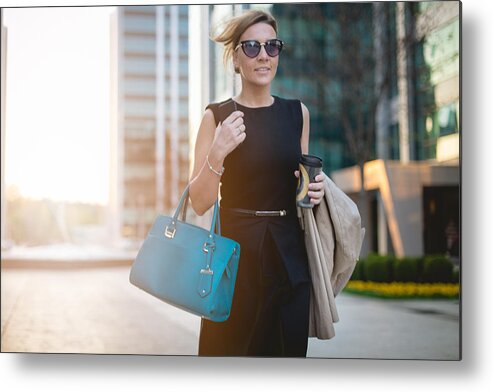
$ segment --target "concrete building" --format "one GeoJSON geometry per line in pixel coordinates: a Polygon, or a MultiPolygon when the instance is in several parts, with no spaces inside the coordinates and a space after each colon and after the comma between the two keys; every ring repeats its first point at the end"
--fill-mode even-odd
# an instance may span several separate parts
{"type": "Polygon", "coordinates": [[[113,236],[116,241],[120,235],[127,238],[140,240],[144,238],[157,213],[169,214],[176,205],[179,197],[187,182],[189,170],[188,107],[189,92],[188,73],[189,33],[188,6],[119,6],[111,21],[112,112],[111,161],[110,221],[114,223],[113,236]]]}

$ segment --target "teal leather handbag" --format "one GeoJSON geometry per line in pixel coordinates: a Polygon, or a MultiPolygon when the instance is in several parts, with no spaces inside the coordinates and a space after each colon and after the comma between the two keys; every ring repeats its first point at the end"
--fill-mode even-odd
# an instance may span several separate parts
{"type": "Polygon", "coordinates": [[[186,223],[186,207],[188,202],[189,186],[187,186],[172,217],[159,215],[155,220],[133,263],[130,274],[130,282],[146,292],[174,306],[210,320],[219,322],[227,320],[230,314],[240,255],[240,245],[232,239],[221,236],[219,207],[216,200],[210,231],[205,229],[186,223]],[[177,219],[182,210],[182,221],[177,219]]]}

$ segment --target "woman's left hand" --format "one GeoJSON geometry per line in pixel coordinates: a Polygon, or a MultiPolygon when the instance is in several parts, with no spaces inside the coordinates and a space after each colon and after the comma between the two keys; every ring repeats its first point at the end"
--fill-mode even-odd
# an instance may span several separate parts
{"type": "MultiPolygon", "coordinates": [[[[324,192],[324,188],[325,174],[322,172],[316,176],[315,179],[316,182],[309,184],[309,190],[308,194],[310,198],[310,202],[314,205],[319,205],[324,197],[325,193],[324,192]]],[[[297,169],[295,172],[295,176],[299,179],[299,172],[297,169]]]]}

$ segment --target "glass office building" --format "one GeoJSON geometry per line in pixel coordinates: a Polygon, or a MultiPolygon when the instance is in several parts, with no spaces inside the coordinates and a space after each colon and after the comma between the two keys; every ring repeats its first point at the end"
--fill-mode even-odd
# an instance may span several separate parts
{"type": "MultiPolygon", "coordinates": [[[[272,90],[273,94],[302,100],[310,110],[310,153],[323,157],[325,170],[341,188],[359,203],[360,181],[357,157],[350,147],[351,141],[368,150],[364,160],[366,202],[358,206],[366,218],[367,232],[363,252],[395,253],[399,256],[446,252],[446,226],[451,223],[459,226],[459,64],[460,4],[454,1],[402,3],[391,2],[359,3],[270,4],[248,6],[267,9],[279,22],[279,37],[286,42],[272,90]],[[349,113],[347,122],[354,127],[363,126],[363,137],[348,138],[344,123],[345,110],[349,113]],[[347,104],[349,88],[354,90],[351,104],[347,104]],[[353,56],[355,62],[346,62],[353,56]],[[357,110],[362,113],[358,121],[357,110]],[[354,84],[354,74],[359,75],[354,84]]],[[[208,61],[211,65],[209,95],[210,101],[225,99],[239,91],[239,78],[231,72],[224,72],[220,46],[211,42],[208,61]]],[[[209,6],[202,21],[203,26],[213,24],[222,17],[241,12],[246,6],[209,6]]]]}
{"type": "Polygon", "coordinates": [[[113,115],[112,134],[113,190],[111,194],[111,209],[117,223],[115,230],[126,238],[143,239],[158,212],[168,214],[176,204],[188,178],[189,162],[188,118],[188,6],[119,6],[112,20],[112,69],[113,115]]]}
{"type": "MultiPolygon", "coordinates": [[[[274,4],[271,9],[280,26],[279,36],[287,42],[274,84],[274,92],[283,96],[300,98],[310,110],[311,120],[311,136],[310,149],[324,158],[326,171],[331,172],[357,163],[348,150],[348,143],[345,137],[339,109],[341,92],[346,86],[341,70],[337,66],[342,50],[352,51],[359,49],[349,46],[342,49],[338,43],[341,38],[341,7],[350,15],[358,16],[350,31],[358,41],[360,51],[375,53],[375,60],[369,59],[366,71],[377,78],[377,72],[385,72],[386,84],[385,93],[380,100],[386,107],[386,119],[380,121],[377,127],[385,127],[380,138],[382,145],[377,148],[377,134],[370,158],[401,160],[401,151],[398,109],[398,57],[397,6],[395,2],[384,4],[370,3],[274,4]],[[385,71],[378,67],[377,62],[385,63],[385,71]],[[350,7],[357,10],[347,12],[350,7]]],[[[440,144],[440,138],[453,134],[458,147],[459,117],[459,25],[458,2],[418,2],[406,4],[404,26],[407,41],[404,55],[406,56],[408,101],[406,109],[410,121],[408,135],[410,142],[408,154],[412,160],[446,159],[446,155],[457,157],[457,152],[444,151],[445,147],[440,144]]],[[[361,91],[372,89],[374,84],[370,78],[366,84],[361,84],[361,91]]]]}
{"type": "MultiPolygon", "coordinates": [[[[447,226],[460,226],[459,173],[459,51],[459,2],[419,2],[415,3],[276,4],[270,9],[280,24],[279,35],[286,43],[275,82],[273,93],[302,100],[310,110],[311,120],[310,152],[324,158],[324,168],[342,189],[359,203],[360,179],[356,156],[351,152],[343,121],[344,112],[340,109],[347,89],[351,89],[351,75],[360,72],[357,61],[346,63],[346,68],[340,67],[341,57],[351,58],[351,52],[372,54],[366,57],[366,75],[360,76],[360,92],[367,100],[358,101],[370,136],[361,143],[368,144],[369,153],[365,160],[365,188],[369,202],[358,206],[366,218],[367,232],[363,252],[395,253],[400,256],[452,252],[458,257],[458,250],[447,249],[447,226]],[[374,121],[369,120],[373,101],[376,105],[374,121]],[[343,20],[344,15],[358,16],[350,20],[343,20]],[[376,87],[379,80],[384,82],[380,91],[376,87]]],[[[358,127],[354,100],[349,108],[352,127],[358,127]]]]}
{"type": "Polygon", "coordinates": [[[458,257],[458,249],[447,249],[446,231],[448,226],[460,226],[459,175],[459,2],[427,2],[405,3],[370,3],[273,4],[270,10],[280,24],[279,36],[287,42],[273,86],[273,93],[302,100],[310,110],[310,153],[323,157],[325,170],[343,190],[354,198],[366,220],[367,232],[363,252],[395,253],[400,256],[451,252],[458,257]],[[366,128],[364,139],[355,141],[369,148],[364,160],[366,201],[362,205],[359,196],[361,182],[358,167],[358,156],[352,151],[343,122],[344,114],[343,101],[349,97],[346,90],[354,88],[354,78],[359,82],[360,100],[357,94],[351,95],[352,105],[347,106],[349,121],[353,128],[358,128],[357,108],[363,112],[361,120],[366,128]]]}
{"type": "MultiPolygon", "coordinates": [[[[340,32],[338,21],[337,8],[341,6],[328,2],[317,4],[274,4],[271,11],[279,23],[279,37],[285,41],[285,46],[273,87],[273,93],[281,96],[300,99],[310,111],[310,153],[320,156],[324,162],[324,170],[328,173],[355,163],[349,154],[342,124],[338,111],[340,104],[342,81],[333,66],[338,61],[337,44],[337,36],[340,32]]],[[[371,31],[371,18],[361,19],[361,23],[366,23],[362,30],[371,31]]],[[[357,6],[371,13],[371,4],[361,4],[357,6]]]]}
{"type": "Polygon", "coordinates": [[[446,7],[438,2],[421,2],[413,4],[412,11],[416,21],[416,35],[415,52],[413,64],[415,70],[416,106],[416,147],[417,159],[444,159],[443,155],[452,155],[453,151],[447,151],[443,144],[454,140],[458,141],[459,125],[459,68],[460,64],[459,51],[459,44],[460,26],[458,14],[450,6],[446,7]],[[436,28],[431,28],[425,24],[430,20],[436,20],[436,28]]]}

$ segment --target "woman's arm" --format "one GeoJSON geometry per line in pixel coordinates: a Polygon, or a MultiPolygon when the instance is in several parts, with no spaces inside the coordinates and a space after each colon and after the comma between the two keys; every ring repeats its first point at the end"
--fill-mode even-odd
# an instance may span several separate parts
{"type": "Polygon", "coordinates": [[[302,103],[301,103],[303,119],[303,124],[301,140],[301,146],[302,154],[308,154],[309,146],[309,126],[310,128],[309,112],[306,106],[302,103]]]}
{"type": "MultiPolygon", "coordinates": [[[[324,184],[325,176],[323,172],[315,177],[315,183],[309,183],[309,190],[308,194],[310,198],[310,202],[315,205],[319,205],[324,196],[324,184]]],[[[309,146],[309,112],[306,106],[302,103],[301,103],[303,119],[303,124],[301,140],[301,146],[302,154],[308,154],[309,146]]],[[[298,173],[297,177],[299,176],[299,172],[298,173]]]]}
{"type": "Polygon", "coordinates": [[[192,172],[190,184],[190,197],[192,206],[196,213],[201,216],[213,205],[218,196],[218,190],[221,176],[216,173],[221,173],[225,157],[232,151],[245,139],[246,135],[244,131],[243,118],[243,113],[239,111],[235,111],[216,127],[213,111],[207,108],[202,119],[197,136],[195,147],[194,167],[192,172]]]}

